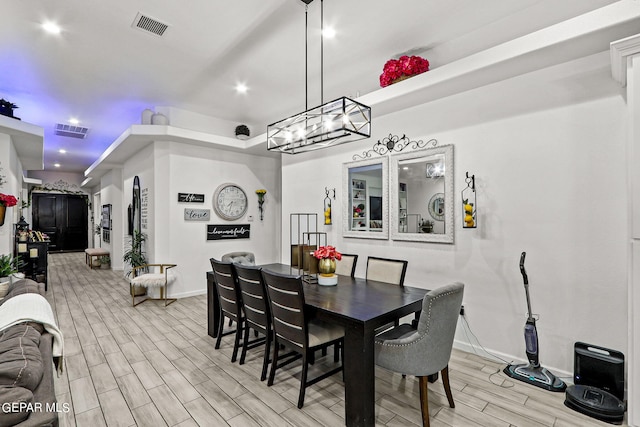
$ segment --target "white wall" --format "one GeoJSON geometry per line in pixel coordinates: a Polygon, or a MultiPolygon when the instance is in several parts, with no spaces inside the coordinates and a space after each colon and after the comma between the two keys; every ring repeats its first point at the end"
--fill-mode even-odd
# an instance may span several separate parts
{"type": "Polygon", "coordinates": [[[113,169],[101,177],[100,206],[94,207],[102,212],[102,205],[111,204],[111,220],[110,241],[106,242],[102,239],[101,247],[110,251],[111,265],[111,269],[122,269],[122,257],[123,251],[121,238],[123,231],[123,220],[122,216],[123,206],[123,198],[122,169],[113,169]]]}
{"type": "Polygon", "coordinates": [[[258,263],[279,262],[280,208],[280,161],[276,160],[173,142],[155,142],[135,155],[123,166],[123,226],[121,240],[126,242],[126,210],[131,199],[131,189],[134,175],[139,175],[142,189],[149,188],[148,230],[142,229],[148,234],[147,255],[150,262],[176,263],[178,267],[172,270],[175,280],[168,292],[173,298],[206,293],[206,272],[211,270],[210,258],[219,258],[225,253],[235,251],[252,251],[258,263]],[[248,212],[243,219],[231,222],[218,218],[213,209],[212,202],[213,193],[219,185],[228,182],[233,182],[243,188],[249,200],[248,212]],[[206,241],[206,224],[224,224],[228,223],[251,224],[251,238],[227,241],[206,241]],[[184,221],[184,208],[211,209],[211,221],[184,221]],[[194,193],[206,195],[204,204],[194,203],[177,203],[178,193],[194,193]],[[267,189],[264,206],[264,220],[260,222],[256,191],[262,188],[267,189]]]}
{"type": "MultiPolygon", "coordinates": [[[[579,340],[624,351],[627,347],[627,247],[625,241],[627,222],[625,127],[625,104],[619,88],[610,79],[608,54],[599,54],[379,118],[373,113],[374,134],[371,139],[308,154],[283,157],[283,230],[287,231],[289,212],[316,212],[322,217],[322,197],[324,186],[341,188],[341,165],[389,133],[425,140],[432,138],[455,147],[455,245],[342,238],[340,224],[319,227],[329,232],[329,242],[343,252],[360,254],[356,275],[363,278],[368,254],[409,260],[405,285],[432,288],[457,280],[466,283],[464,303],[471,328],[485,348],[511,359],[524,360],[523,326],[526,318],[526,303],[518,263],[521,251],[526,251],[533,312],[539,314],[540,357],[543,365],[569,375],[573,368],[573,343],[579,340]],[[476,175],[478,219],[478,229],[462,230],[460,193],[466,172],[476,175]]],[[[282,260],[288,261],[288,234],[282,233],[282,260]]],[[[341,212],[346,195],[339,195],[333,212],[341,212]]],[[[457,345],[464,346],[465,335],[459,333],[457,345]]]]}
{"type": "MultiPolygon", "coordinates": [[[[5,183],[0,188],[1,193],[15,196],[17,198],[21,198],[22,174],[22,166],[17,154],[10,135],[0,133],[0,165],[2,168],[0,175],[3,175],[5,183]]],[[[13,254],[13,224],[19,221],[19,201],[17,206],[11,207],[6,209],[4,226],[0,226],[0,255],[13,254]]]]}

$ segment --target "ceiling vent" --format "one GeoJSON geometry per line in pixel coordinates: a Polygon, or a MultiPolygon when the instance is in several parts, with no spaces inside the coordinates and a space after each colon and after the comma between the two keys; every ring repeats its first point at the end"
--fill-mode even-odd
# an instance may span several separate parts
{"type": "Polygon", "coordinates": [[[59,136],[69,137],[81,139],[85,138],[89,128],[63,124],[58,123],[55,127],[55,134],[59,136]]]}
{"type": "Polygon", "coordinates": [[[163,36],[164,32],[168,29],[168,25],[158,21],[159,20],[154,19],[139,12],[132,23],[132,27],[154,34],[158,36],[163,36]]]}

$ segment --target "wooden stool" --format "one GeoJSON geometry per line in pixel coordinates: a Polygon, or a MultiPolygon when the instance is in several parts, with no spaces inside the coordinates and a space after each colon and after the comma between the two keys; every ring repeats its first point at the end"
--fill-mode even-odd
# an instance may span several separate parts
{"type": "Polygon", "coordinates": [[[101,248],[86,248],[85,251],[86,264],[92,269],[93,269],[93,259],[98,257],[105,256],[109,256],[110,254],[108,250],[101,248]]]}

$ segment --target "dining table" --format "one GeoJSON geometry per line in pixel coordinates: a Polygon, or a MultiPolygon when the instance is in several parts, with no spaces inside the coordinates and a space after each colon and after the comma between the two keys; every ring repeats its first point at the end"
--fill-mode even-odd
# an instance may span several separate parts
{"type": "MultiPolygon", "coordinates": [[[[407,315],[419,312],[422,307],[422,301],[428,289],[397,285],[355,277],[339,275],[337,285],[325,286],[303,281],[305,303],[305,307],[310,315],[322,320],[343,326],[345,330],[344,347],[345,420],[346,426],[375,426],[375,373],[374,342],[376,329],[407,315]]],[[[217,294],[212,270],[207,275],[208,315],[208,335],[216,337],[220,320],[217,294]]],[[[259,266],[263,269],[282,274],[303,275],[297,268],[285,264],[273,263],[259,266]]]]}

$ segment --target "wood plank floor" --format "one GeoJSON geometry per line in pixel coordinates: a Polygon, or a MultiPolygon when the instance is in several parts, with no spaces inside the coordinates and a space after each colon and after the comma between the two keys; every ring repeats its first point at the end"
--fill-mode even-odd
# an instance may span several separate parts
{"type": "MultiPolygon", "coordinates": [[[[53,307],[65,339],[65,372],[55,383],[57,401],[70,404],[71,411],[60,414],[60,426],[234,426],[344,426],[344,388],[339,374],[308,388],[303,410],[298,410],[296,406],[299,383],[299,363],[278,372],[275,384],[271,387],[260,381],[261,357],[259,349],[250,351],[245,364],[231,363],[232,337],[224,337],[220,351],[214,349],[214,341],[206,332],[206,295],[184,298],[166,308],[158,302],[148,302],[133,308],[128,292],[128,285],[121,272],[87,268],[82,252],[49,255],[49,289],[47,296],[53,307]]],[[[502,365],[474,355],[454,350],[450,366],[450,376],[456,408],[449,408],[440,380],[428,386],[432,426],[484,426],[491,427],[528,426],[609,426],[570,410],[563,405],[564,394],[547,392],[522,383],[515,383],[500,372],[502,365]]],[[[417,379],[376,369],[376,421],[379,426],[402,426],[421,425],[418,384],[417,379]]],[[[315,367],[321,367],[325,360],[320,358],[315,367]]]]}

